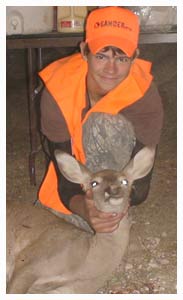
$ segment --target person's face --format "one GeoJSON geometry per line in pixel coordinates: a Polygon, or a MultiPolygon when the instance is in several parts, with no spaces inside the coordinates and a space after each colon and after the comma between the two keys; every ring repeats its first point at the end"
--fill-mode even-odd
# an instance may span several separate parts
{"type": "Polygon", "coordinates": [[[131,67],[132,59],[128,57],[122,53],[115,53],[110,49],[106,51],[101,50],[94,55],[90,52],[87,56],[88,67],[87,82],[89,86],[101,95],[104,95],[113,89],[127,77],[131,67]]]}

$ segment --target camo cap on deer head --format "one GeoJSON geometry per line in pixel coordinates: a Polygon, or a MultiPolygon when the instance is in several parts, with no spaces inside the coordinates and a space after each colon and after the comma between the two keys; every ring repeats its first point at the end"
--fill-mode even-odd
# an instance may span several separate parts
{"type": "Polygon", "coordinates": [[[130,57],[132,56],[137,47],[138,43],[139,31],[139,20],[137,16],[133,12],[128,9],[119,7],[105,7],[94,10],[90,13],[87,19],[86,26],[86,38],[85,42],[88,43],[90,49],[93,54],[95,54],[102,49],[107,46],[114,46],[122,50],[126,54],[130,57]]]}

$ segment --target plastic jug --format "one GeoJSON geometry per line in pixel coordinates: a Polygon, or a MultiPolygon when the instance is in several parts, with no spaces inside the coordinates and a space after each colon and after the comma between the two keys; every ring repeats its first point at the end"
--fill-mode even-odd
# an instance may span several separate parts
{"type": "Polygon", "coordinates": [[[85,19],[87,15],[87,6],[58,6],[57,9],[57,31],[60,32],[82,32],[84,31],[84,27],[85,19]]]}
{"type": "Polygon", "coordinates": [[[53,29],[53,7],[51,6],[7,6],[6,13],[6,31],[7,35],[22,34],[34,34],[51,32],[53,29]]]}

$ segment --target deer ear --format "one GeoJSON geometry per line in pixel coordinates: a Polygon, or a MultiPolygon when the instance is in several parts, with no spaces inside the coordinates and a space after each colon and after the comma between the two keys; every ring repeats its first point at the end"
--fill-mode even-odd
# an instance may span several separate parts
{"type": "Polygon", "coordinates": [[[125,173],[128,180],[132,182],[137,179],[139,179],[147,175],[151,170],[153,166],[155,157],[155,147],[144,147],[134,156],[123,170],[123,173],[125,173]]]}
{"type": "Polygon", "coordinates": [[[58,164],[59,169],[65,178],[72,182],[82,184],[84,185],[87,184],[91,177],[91,173],[86,166],[85,166],[76,160],[75,158],[68,154],[59,150],[55,150],[55,157],[58,164]]]}

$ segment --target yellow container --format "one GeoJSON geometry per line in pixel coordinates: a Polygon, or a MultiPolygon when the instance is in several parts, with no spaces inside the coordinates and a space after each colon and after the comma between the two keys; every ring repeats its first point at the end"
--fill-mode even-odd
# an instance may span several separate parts
{"type": "Polygon", "coordinates": [[[87,6],[58,6],[57,9],[57,31],[60,32],[82,32],[84,31],[84,27],[85,19],[87,15],[87,6]]]}

